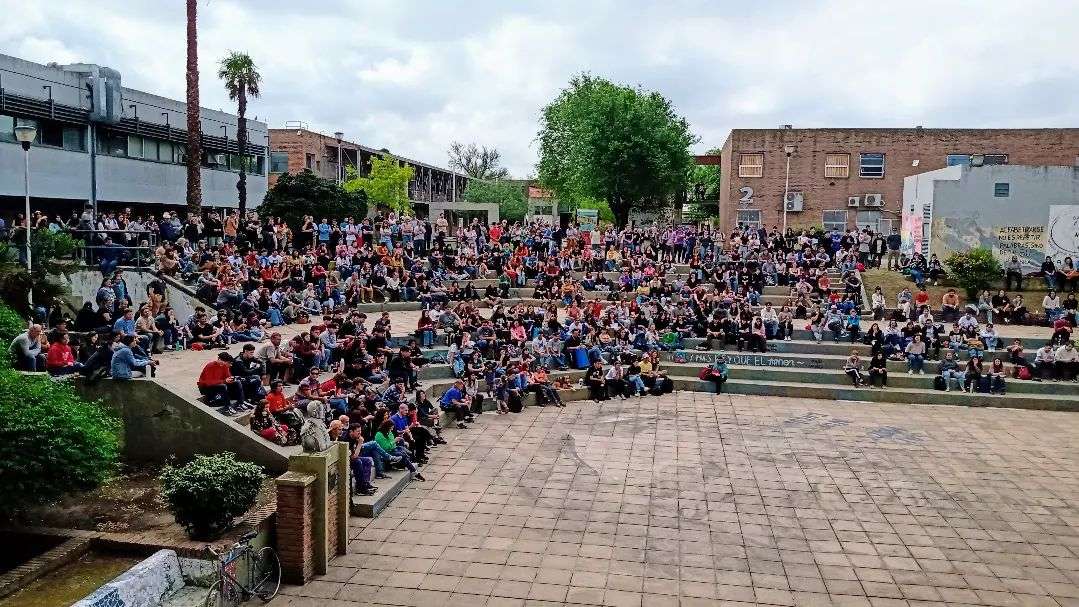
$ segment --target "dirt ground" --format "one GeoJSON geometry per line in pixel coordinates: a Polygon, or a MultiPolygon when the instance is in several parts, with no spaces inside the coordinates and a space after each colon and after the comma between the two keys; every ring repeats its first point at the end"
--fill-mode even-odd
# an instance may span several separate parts
{"type": "MultiPolygon", "coordinates": [[[[24,515],[20,522],[26,525],[108,532],[134,532],[164,529],[177,526],[161,495],[158,478],[164,466],[124,466],[113,478],[97,489],[86,493],[67,495],[58,502],[33,509],[24,515]]],[[[266,479],[256,503],[256,508],[275,499],[273,479],[266,479]]]]}

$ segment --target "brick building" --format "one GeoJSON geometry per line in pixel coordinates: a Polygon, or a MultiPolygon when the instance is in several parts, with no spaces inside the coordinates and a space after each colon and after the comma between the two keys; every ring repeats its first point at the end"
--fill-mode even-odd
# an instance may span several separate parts
{"type": "Polygon", "coordinates": [[[899,225],[904,177],[958,164],[982,165],[1003,164],[1072,166],[1079,156],[1079,129],[936,129],[908,128],[792,129],[733,129],[722,147],[719,200],[722,226],[728,231],[739,223],[782,226],[784,205],[787,209],[787,225],[792,227],[819,226],[830,227],[871,225],[887,231],[899,225]],[[788,149],[790,153],[789,186],[785,188],[788,149]]]}
{"type": "MultiPolygon", "coordinates": [[[[358,169],[361,175],[366,175],[370,171],[372,155],[380,157],[387,151],[369,147],[330,135],[314,132],[302,124],[287,124],[286,128],[269,129],[270,154],[269,187],[273,186],[282,172],[297,173],[307,169],[326,179],[343,179],[350,168],[358,169]]],[[[461,174],[456,174],[449,170],[398,156],[399,160],[414,168],[414,177],[409,186],[409,198],[418,206],[417,211],[424,215],[437,210],[445,210],[462,205],[458,203],[468,183],[468,176],[461,174]]]]}

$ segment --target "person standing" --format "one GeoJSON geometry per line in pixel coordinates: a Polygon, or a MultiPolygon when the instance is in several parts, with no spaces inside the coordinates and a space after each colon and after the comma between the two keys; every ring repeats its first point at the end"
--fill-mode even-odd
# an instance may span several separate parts
{"type": "Polygon", "coordinates": [[[886,269],[899,271],[900,267],[900,250],[902,243],[902,239],[896,228],[892,228],[892,233],[888,236],[886,241],[887,247],[887,252],[885,256],[886,269]]]}

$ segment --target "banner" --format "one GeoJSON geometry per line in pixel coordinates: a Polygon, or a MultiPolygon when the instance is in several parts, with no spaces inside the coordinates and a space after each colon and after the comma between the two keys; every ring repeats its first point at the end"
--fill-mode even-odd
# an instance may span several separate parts
{"type": "Polygon", "coordinates": [[[1050,205],[1048,224],[1045,233],[1045,254],[1052,257],[1058,265],[1063,261],[1064,257],[1070,256],[1074,260],[1079,258],[1079,205],[1050,205]]]}

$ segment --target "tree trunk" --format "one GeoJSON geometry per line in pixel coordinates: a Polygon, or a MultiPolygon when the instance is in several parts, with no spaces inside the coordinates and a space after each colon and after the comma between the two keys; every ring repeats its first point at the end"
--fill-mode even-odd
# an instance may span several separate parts
{"type": "Polygon", "coordinates": [[[239,216],[242,218],[246,216],[247,204],[246,173],[246,148],[248,136],[245,114],[247,105],[246,92],[246,82],[241,81],[239,84],[238,107],[238,118],[237,141],[238,146],[241,157],[239,177],[237,183],[239,216]]]}
{"type": "Polygon", "coordinates": [[[614,198],[608,201],[609,206],[615,219],[616,228],[624,228],[627,224],[630,211],[629,205],[617,198],[614,198]]]}
{"type": "Polygon", "coordinates": [[[187,0],[187,58],[186,73],[187,95],[187,131],[188,135],[187,150],[187,205],[189,213],[201,214],[201,175],[202,137],[200,121],[199,80],[197,49],[197,0],[187,0]]]}

